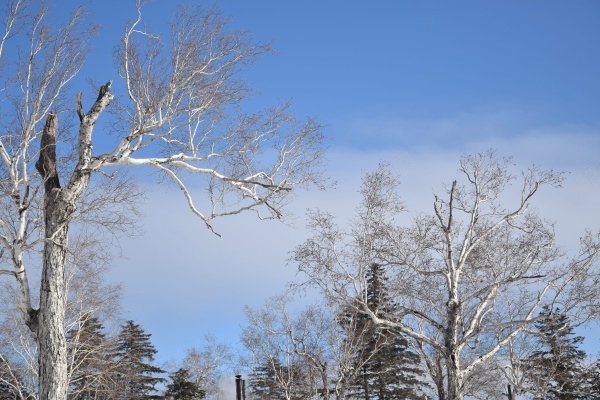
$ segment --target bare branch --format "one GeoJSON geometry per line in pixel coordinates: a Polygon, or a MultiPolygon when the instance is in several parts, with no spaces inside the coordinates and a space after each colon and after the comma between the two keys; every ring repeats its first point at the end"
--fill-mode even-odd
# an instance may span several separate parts
{"type": "Polygon", "coordinates": [[[363,202],[356,217],[345,230],[334,225],[332,215],[317,212],[310,215],[313,237],[295,249],[293,257],[300,271],[308,277],[306,284],[320,289],[330,301],[339,302],[370,317],[375,324],[395,329],[413,339],[424,355],[433,380],[446,397],[459,398],[478,390],[474,386],[483,370],[516,340],[528,332],[538,319],[537,312],[545,304],[558,305],[573,318],[575,326],[598,316],[600,235],[588,233],[582,238],[581,252],[570,260],[564,260],[564,253],[554,245],[554,226],[537,216],[529,206],[543,185],[559,186],[563,178],[562,173],[531,168],[523,173],[520,193],[516,193],[517,203],[512,209],[504,206],[507,184],[515,178],[509,171],[510,159],[498,160],[493,150],[462,158],[460,162],[464,183],[454,180],[447,191],[448,201],[436,196],[432,216],[418,216],[409,227],[393,223],[400,203],[390,204],[388,192],[396,187],[388,182],[385,189],[379,189],[379,174],[369,174],[362,183],[363,202]],[[374,262],[388,265],[392,274],[394,299],[398,306],[395,314],[382,316],[368,310],[363,276],[367,265],[374,262]],[[453,243],[454,237],[461,237],[461,243],[453,243]]]}
{"type": "Polygon", "coordinates": [[[121,84],[107,83],[99,87],[97,97],[88,110],[82,93],[70,93],[69,85],[85,63],[90,38],[97,29],[87,21],[83,7],[60,11],[65,17],[62,23],[54,24],[54,17],[46,3],[33,0],[9,0],[1,17],[5,24],[0,34],[0,56],[4,101],[2,109],[3,130],[0,135],[0,246],[13,269],[3,269],[1,274],[16,277],[18,297],[17,308],[39,344],[40,398],[59,399],[67,392],[65,328],[67,285],[63,280],[70,254],[69,229],[85,233],[87,227],[98,228],[96,246],[118,234],[135,234],[139,216],[137,200],[141,198],[136,186],[115,168],[149,165],[180,188],[192,212],[214,232],[210,221],[218,217],[252,211],[261,219],[282,219],[292,191],[312,185],[324,187],[320,168],[323,152],[321,127],[313,118],[299,123],[285,105],[252,114],[242,113],[240,104],[252,92],[239,75],[260,56],[271,51],[268,45],[255,43],[248,34],[229,29],[227,21],[216,8],[177,7],[169,26],[171,35],[166,37],[143,28],[143,1],[136,1],[136,18],[125,27],[124,36],[116,56],[121,84]],[[42,262],[39,308],[35,308],[27,273],[30,259],[42,262]],[[104,154],[94,154],[94,130],[101,117],[116,131],[114,136],[102,136],[104,154]],[[114,101],[113,91],[124,87],[125,99],[120,103],[114,101]],[[196,191],[204,191],[206,202],[191,198],[196,191]]]}

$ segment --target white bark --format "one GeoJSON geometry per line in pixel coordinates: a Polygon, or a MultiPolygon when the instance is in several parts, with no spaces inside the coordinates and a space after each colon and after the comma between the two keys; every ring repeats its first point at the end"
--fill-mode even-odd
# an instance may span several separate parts
{"type": "Polygon", "coordinates": [[[69,244],[68,234],[71,223],[93,224],[108,231],[128,230],[137,215],[133,209],[135,190],[111,174],[108,186],[90,185],[92,174],[104,175],[107,168],[143,165],[153,167],[180,188],[190,209],[212,230],[212,219],[254,210],[260,218],[282,218],[289,193],[293,188],[309,184],[321,185],[318,168],[322,153],[320,127],[315,121],[296,122],[286,106],[253,115],[239,114],[237,106],[250,91],[235,76],[259,55],[269,50],[267,46],[255,45],[246,35],[225,30],[226,21],[215,9],[178,9],[172,21],[170,43],[163,48],[158,35],[142,31],[141,2],[138,2],[138,19],[126,28],[118,61],[126,98],[124,103],[114,105],[116,118],[112,121],[117,130],[113,149],[101,154],[93,154],[94,125],[112,101],[111,82],[101,87],[98,97],[89,110],[84,112],[82,94],[76,95],[76,108],[66,104],[63,92],[85,61],[88,40],[94,29],[83,23],[84,12],[78,7],[61,27],[46,26],[48,10],[36,1],[9,0],[6,8],[4,32],[0,32],[0,59],[4,65],[17,65],[15,69],[4,68],[2,81],[16,84],[5,88],[7,107],[2,108],[3,129],[0,133],[0,239],[2,261],[9,261],[10,267],[1,266],[0,276],[15,277],[19,295],[17,307],[39,344],[40,397],[49,400],[64,400],[66,395],[65,310],[65,262],[69,244]],[[57,118],[61,111],[75,109],[79,118],[77,134],[63,133],[62,140],[75,142],[77,151],[57,160],[56,147],[57,118]],[[25,260],[38,251],[42,251],[42,277],[39,310],[33,301],[25,260]],[[26,51],[13,51],[20,59],[6,60],[7,46],[18,46],[25,41],[30,45],[26,51]],[[207,202],[192,197],[191,186],[205,188],[207,202]],[[109,207],[133,207],[127,210],[109,207]]]}
{"type": "Polygon", "coordinates": [[[40,158],[35,165],[44,183],[45,194],[44,205],[45,228],[44,239],[43,262],[39,310],[31,312],[29,321],[39,345],[39,371],[40,388],[39,395],[41,399],[57,400],[66,398],[68,385],[65,321],[66,307],[65,268],[68,245],[68,228],[79,199],[89,184],[93,125],[112,99],[109,83],[101,88],[100,96],[87,114],[80,113],[80,121],[78,155],[78,162],[66,188],[61,188],[56,165],[56,136],[58,120],[56,114],[49,114],[42,136],[41,143],[40,158]]]}
{"type": "MultiPolygon", "coordinates": [[[[67,296],[67,312],[65,322],[66,331],[76,331],[92,315],[100,318],[105,326],[119,319],[119,286],[104,284],[104,279],[107,271],[105,255],[98,252],[97,237],[83,236],[78,233],[74,240],[69,240],[69,249],[65,292],[67,296]]],[[[10,386],[17,392],[23,390],[23,400],[26,396],[29,400],[42,399],[37,392],[38,384],[38,346],[31,338],[31,331],[22,322],[19,310],[15,308],[3,307],[0,313],[0,382],[10,386]],[[1,372],[3,362],[8,374],[3,376],[1,372]]],[[[89,344],[80,344],[78,335],[67,335],[69,348],[67,361],[69,371],[68,382],[73,383],[80,370],[80,363],[107,350],[104,348],[89,349],[89,344]]],[[[0,304],[9,305],[20,297],[12,281],[0,282],[0,304]]],[[[107,332],[108,339],[112,333],[107,332]]],[[[98,378],[106,378],[105,375],[98,378]]]]}

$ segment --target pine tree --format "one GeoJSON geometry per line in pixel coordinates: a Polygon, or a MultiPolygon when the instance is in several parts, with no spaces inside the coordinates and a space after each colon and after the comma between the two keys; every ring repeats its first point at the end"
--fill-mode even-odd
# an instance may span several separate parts
{"type": "Polygon", "coordinates": [[[249,385],[252,399],[261,400],[284,400],[288,398],[299,400],[306,398],[305,388],[306,378],[300,367],[296,365],[286,366],[281,364],[278,360],[272,359],[257,367],[254,372],[249,377],[249,385]]]}
{"type": "Polygon", "coordinates": [[[199,388],[194,382],[190,381],[190,374],[188,370],[180,367],[174,374],[170,375],[171,383],[167,387],[165,394],[165,400],[193,400],[204,399],[206,395],[204,391],[199,388]]]}
{"type": "Polygon", "coordinates": [[[19,399],[19,395],[13,386],[7,383],[13,381],[13,377],[2,368],[2,360],[0,357],[0,400],[10,400],[19,399]]]}
{"type": "Polygon", "coordinates": [[[285,368],[276,360],[269,360],[256,368],[254,372],[249,377],[249,385],[252,394],[252,398],[258,400],[285,400],[285,395],[284,391],[277,382],[276,374],[282,369],[285,368]]]}
{"type": "Polygon", "coordinates": [[[112,359],[112,347],[103,332],[104,328],[96,317],[86,314],[81,320],[77,329],[71,330],[67,335],[69,358],[70,379],[69,398],[76,400],[96,400],[111,399],[110,373],[114,363],[112,359]]]}
{"type": "Polygon", "coordinates": [[[524,361],[525,369],[531,392],[537,397],[548,399],[575,400],[581,398],[582,389],[585,385],[585,376],[582,366],[587,354],[578,348],[584,338],[580,336],[575,336],[569,318],[558,309],[552,310],[546,305],[539,315],[545,317],[535,324],[538,335],[540,348],[524,361]]]}
{"type": "Polygon", "coordinates": [[[7,383],[15,381],[13,377],[9,372],[9,367],[2,356],[0,354],[0,400],[11,400],[17,398],[17,394],[12,386],[7,383]]]}
{"type": "MultiPolygon", "coordinates": [[[[396,399],[410,399],[421,398],[419,392],[424,386],[417,377],[424,374],[420,367],[420,357],[410,349],[407,339],[401,334],[384,327],[375,325],[367,315],[358,315],[354,341],[358,336],[356,363],[359,372],[354,383],[353,397],[359,399],[377,399],[381,400],[396,399]]],[[[394,313],[395,307],[388,293],[387,282],[383,269],[379,264],[373,263],[366,274],[367,284],[367,305],[372,312],[379,316],[388,317],[394,313]]]]}
{"type": "Polygon", "coordinates": [[[0,354],[0,400],[32,400],[34,399],[23,386],[22,378],[18,371],[14,370],[6,359],[3,354],[0,354]]]}
{"type": "Polygon", "coordinates": [[[130,320],[123,325],[117,337],[117,342],[115,355],[118,366],[118,372],[115,380],[118,385],[116,397],[112,397],[116,400],[142,400],[159,399],[162,397],[157,395],[156,385],[166,380],[159,375],[166,372],[153,365],[154,356],[157,352],[149,340],[151,335],[144,332],[142,328],[130,320]]]}
{"type": "Polygon", "coordinates": [[[587,393],[583,398],[586,400],[600,400],[600,359],[598,359],[590,368],[587,375],[587,393]]]}

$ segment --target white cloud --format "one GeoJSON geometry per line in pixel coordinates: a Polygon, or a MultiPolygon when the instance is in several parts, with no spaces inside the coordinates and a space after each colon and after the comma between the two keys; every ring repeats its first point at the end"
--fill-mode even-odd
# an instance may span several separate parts
{"type": "MultiPolygon", "coordinates": [[[[130,311],[130,318],[140,322],[151,333],[162,357],[177,357],[203,337],[206,332],[212,332],[222,341],[235,343],[244,320],[242,309],[244,305],[258,306],[269,297],[284,290],[286,282],[295,279],[294,266],[286,266],[287,254],[306,237],[304,217],[305,209],[318,207],[338,215],[342,221],[351,216],[359,200],[357,191],[363,174],[374,169],[380,161],[387,161],[400,175],[402,196],[411,211],[431,211],[434,191],[438,193],[457,176],[457,159],[462,154],[492,147],[497,148],[500,155],[513,155],[519,167],[524,168],[533,163],[549,168],[570,171],[562,190],[543,190],[537,207],[548,219],[557,221],[559,240],[572,246],[586,227],[596,229],[600,227],[600,214],[596,211],[600,192],[600,162],[597,151],[600,147],[600,132],[574,125],[554,127],[530,127],[519,129],[519,134],[504,135],[499,131],[489,136],[460,137],[463,142],[450,148],[422,143],[418,146],[399,147],[392,139],[388,148],[375,150],[333,147],[329,153],[330,166],[328,172],[337,185],[335,190],[305,192],[298,195],[292,207],[297,218],[294,228],[275,222],[259,222],[250,214],[216,221],[214,226],[224,237],[219,238],[211,234],[188,210],[178,190],[151,189],[146,205],[145,235],[139,238],[123,240],[123,249],[128,259],[119,261],[114,271],[114,279],[123,281],[125,289],[125,308],[130,311]]],[[[413,130],[420,134],[445,126],[442,130],[449,136],[462,131],[472,133],[485,124],[485,116],[468,118],[463,115],[451,120],[418,123],[389,120],[388,134],[373,139],[386,143],[385,136],[409,131],[408,125],[422,127],[413,130]]]]}

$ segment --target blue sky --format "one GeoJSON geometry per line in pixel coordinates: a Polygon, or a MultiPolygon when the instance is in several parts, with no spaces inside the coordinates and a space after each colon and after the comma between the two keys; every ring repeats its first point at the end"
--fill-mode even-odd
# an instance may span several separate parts
{"type": "MultiPolygon", "coordinates": [[[[201,345],[204,334],[211,332],[223,342],[236,343],[243,322],[243,305],[260,306],[265,299],[283,290],[285,283],[295,277],[293,265],[286,265],[289,252],[306,237],[303,215],[307,207],[320,207],[348,218],[354,209],[361,175],[386,159],[401,176],[404,199],[413,210],[429,211],[433,193],[455,176],[458,155],[494,147],[524,167],[533,163],[571,172],[563,190],[544,192],[539,209],[558,224],[559,241],[570,246],[586,227],[600,228],[597,200],[600,194],[600,4],[596,1],[374,1],[268,1],[224,0],[219,3],[224,14],[232,16],[232,28],[248,31],[260,42],[271,42],[279,54],[262,58],[245,75],[257,94],[248,107],[265,108],[292,99],[298,117],[315,116],[324,124],[330,147],[328,175],[338,183],[336,190],[300,192],[293,206],[296,217],[293,226],[257,221],[248,215],[214,223],[223,237],[215,237],[190,215],[179,193],[144,181],[148,188],[143,236],[121,241],[124,258],[117,261],[111,277],[124,285],[124,309],[152,335],[161,359],[181,357],[187,348],[201,345]]],[[[94,51],[83,74],[102,82],[117,78],[110,57],[126,19],[135,17],[131,4],[121,0],[95,0],[90,3],[91,19],[104,27],[92,43],[94,51]]],[[[145,9],[151,26],[160,29],[175,1],[156,0],[145,9]]],[[[590,327],[588,349],[598,349],[598,326],[590,327]]]]}

